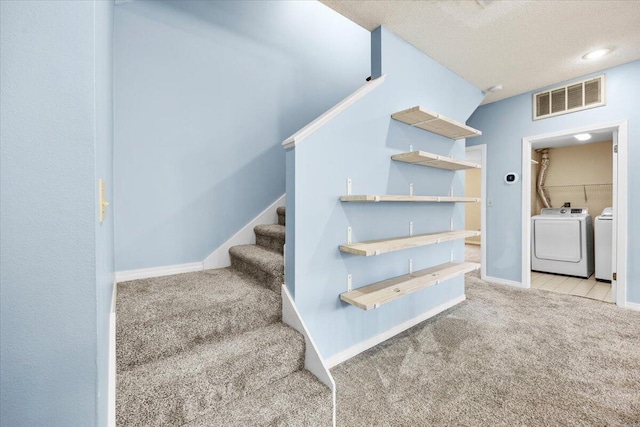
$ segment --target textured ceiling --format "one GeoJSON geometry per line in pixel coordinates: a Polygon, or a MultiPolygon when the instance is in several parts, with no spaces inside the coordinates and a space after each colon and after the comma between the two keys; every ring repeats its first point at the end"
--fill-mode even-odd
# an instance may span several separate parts
{"type": "Polygon", "coordinates": [[[319,0],[323,3],[370,31],[381,25],[392,31],[434,59],[482,90],[500,84],[504,87],[501,92],[489,93],[483,103],[489,103],[587,74],[640,59],[640,0],[573,0],[569,1],[551,0],[528,1],[470,0],[395,1],[373,0],[343,1],[319,0]],[[614,48],[612,53],[598,60],[586,61],[580,58],[587,52],[602,47],[614,48]]]}

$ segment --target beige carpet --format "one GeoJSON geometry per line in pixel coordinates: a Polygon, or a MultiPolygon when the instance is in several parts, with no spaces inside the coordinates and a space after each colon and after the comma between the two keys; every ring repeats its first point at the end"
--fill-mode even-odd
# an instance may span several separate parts
{"type": "Polygon", "coordinates": [[[467,301],[332,369],[338,391],[338,426],[640,426],[640,313],[622,309],[617,306],[587,299],[535,290],[523,290],[485,282],[467,275],[467,301]]]}

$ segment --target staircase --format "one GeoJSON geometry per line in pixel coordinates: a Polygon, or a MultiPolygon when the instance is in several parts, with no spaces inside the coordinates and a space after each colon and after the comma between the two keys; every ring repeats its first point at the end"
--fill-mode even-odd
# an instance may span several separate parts
{"type": "Polygon", "coordinates": [[[241,245],[229,249],[232,267],[128,282],[118,284],[117,301],[117,372],[116,417],[118,426],[328,426],[332,423],[331,391],[304,368],[305,340],[298,332],[281,322],[281,286],[283,282],[285,227],[285,208],[279,207],[277,224],[255,226],[256,245],[241,245]]]}

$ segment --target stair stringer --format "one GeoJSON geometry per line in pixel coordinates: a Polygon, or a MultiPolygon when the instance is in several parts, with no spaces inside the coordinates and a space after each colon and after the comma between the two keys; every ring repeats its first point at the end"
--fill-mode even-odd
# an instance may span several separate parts
{"type": "Polygon", "coordinates": [[[282,298],[282,321],[286,324],[302,334],[305,340],[305,368],[314,375],[331,390],[332,396],[332,412],[333,426],[336,427],[336,388],[334,380],[315,344],[298,311],[294,301],[285,285],[283,283],[281,292],[282,298]]]}

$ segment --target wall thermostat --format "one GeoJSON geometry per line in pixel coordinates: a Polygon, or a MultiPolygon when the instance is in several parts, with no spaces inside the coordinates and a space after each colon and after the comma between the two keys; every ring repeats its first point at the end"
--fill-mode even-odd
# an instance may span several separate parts
{"type": "Polygon", "coordinates": [[[518,174],[513,172],[512,172],[505,174],[504,179],[505,183],[509,184],[513,184],[517,182],[519,178],[518,174]]]}

